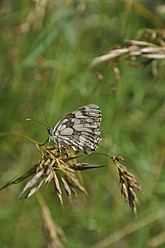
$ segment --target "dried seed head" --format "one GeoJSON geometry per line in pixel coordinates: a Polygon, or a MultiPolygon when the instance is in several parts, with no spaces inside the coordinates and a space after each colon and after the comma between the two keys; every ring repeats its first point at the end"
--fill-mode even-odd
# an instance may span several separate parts
{"type": "Polygon", "coordinates": [[[135,190],[136,189],[141,193],[143,194],[144,192],[141,186],[137,181],[135,176],[128,171],[126,167],[121,164],[120,165],[120,160],[124,160],[122,157],[118,156],[119,157],[111,156],[110,156],[117,169],[119,174],[120,188],[121,194],[123,194],[125,199],[127,203],[131,208],[134,214],[138,213],[137,212],[136,208],[136,204],[140,205],[140,204],[136,195],[135,190]]]}

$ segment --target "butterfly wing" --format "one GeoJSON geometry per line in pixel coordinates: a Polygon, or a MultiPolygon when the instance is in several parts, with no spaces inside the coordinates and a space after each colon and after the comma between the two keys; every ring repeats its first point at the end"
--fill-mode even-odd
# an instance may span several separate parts
{"type": "Polygon", "coordinates": [[[73,150],[78,151],[80,151],[87,154],[93,151],[95,151],[98,146],[101,139],[100,132],[100,127],[101,117],[102,117],[100,109],[97,105],[91,104],[79,108],[72,112],[67,115],[58,122],[53,130],[58,144],[70,146],[73,150]]]}

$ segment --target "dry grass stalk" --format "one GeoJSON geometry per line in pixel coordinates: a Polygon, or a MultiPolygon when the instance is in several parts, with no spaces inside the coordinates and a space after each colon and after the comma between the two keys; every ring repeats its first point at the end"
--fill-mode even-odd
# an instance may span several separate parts
{"type": "Polygon", "coordinates": [[[136,204],[140,205],[140,204],[136,195],[135,190],[135,189],[139,191],[139,192],[143,194],[144,192],[141,186],[137,181],[135,176],[128,171],[126,167],[122,165],[119,161],[121,160],[125,160],[123,158],[119,156],[116,157],[112,155],[110,157],[115,165],[117,169],[119,174],[120,188],[121,194],[123,194],[125,199],[127,203],[131,208],[135,215],[137,213],[136,206],[136,204]]]}
{"type": "Polygon", "coordinates": [[[71,201],[72,192],[76,197],[77,195],[76,189],[80,190],[83,193],[87,196],[88,194],[85,188],[81,184],[77,175],[76,170],[85,170],[87,169],[103,167],[103,165],[99,165],[84,163],[79,163],[75,161],[78,156],[71,156],[69,149],[63,146],[56,146],[58,145],[50,146],[45,146],[43,145],[39,146],[37,142],[33,141],[35,143],[41,154],[41,160],[37,164],[33,166],[22,176],[16,179],[11,180],[0,189],[1,190],[13,184],[19,183],[29,177],[33,175],[32,179],[27,183],[20,194],[21,197],[24,193],[26,198],[28,198],[38,191],[43,184],[48,183],[52,180],[54,181],[55,189],[61,204],[63,205],[62,188],[61,190],[60,182],[62,182],[65,191],[70,201],[71,201]]]}
{"type": "MultiPolygon", "coordinates": [[[[116,68],[116,63],[121,59],[125,58],[129,60],[129,65],[134,66],[145,66],[149,64],[154,60],[159,59],[164,59],[165,57],[165,31],[162,29],[153,30],[151,29],[140,29],[138,33],[138,40],[128,40],[121,46],[118,45],[108,53],[98,57],[94,58],[91,64],[91,66],[95,66],[101,63],[106,61],[110,61],[114,62],[116,68]],[[137,60],[140,56],[144,60],[138,62],[137,60]]],[[[119,82],[118,78],[120,74],[118,73],[116,78],[119,82]]]]}
{"type": "MultiPolygon", "coordinates": [[[[104,238],[92,246],[91,248],[96,248],[117,247],[121,247],[120,243],[114,245],[114,243],[118,242],[122,239],[126,238],[129,235],[136,232],[149,225],[160,220],[164,219],[165,215],[165,208],[161,208],[163,209],[159,209],[156,211],[152,212],[148,215],[144,217],[139,219],[140,220],[135,220],[131,223],[127,223],[122,227],[116,231],[112,233],[108,236],[104,238]]],[[[157,242],[157,246],[154,246],[158,248],[163,243],[157,242]]],[[[147,247],[150,247],[151,242],[150,244],[150,241],[149,243],[147,247]]],[[[152,246],[151,247],[155,247],[153,246],[152,246]]],[[[136,234],[135,235],[136,237],[136,234]]],[[[152,243],[152,240],[151,241],[152,243]]]]}
{"type": "Polygon", "coordinates": [[[56,224],[52,218],[50,211],[47,206],[45,202],[42,197],[39,197],[38,200],[40,204],[42,212],[42,215],[44,227],[44,235],[46,230],[47,238],[47,247],[54,248],[63,248],[68,246],[67,243],[67,241],[64,233],[62,229],[56,224]]]}

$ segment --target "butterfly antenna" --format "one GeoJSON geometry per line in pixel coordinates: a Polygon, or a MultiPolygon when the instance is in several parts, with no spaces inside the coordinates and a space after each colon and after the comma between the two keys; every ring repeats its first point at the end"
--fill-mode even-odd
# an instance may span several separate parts
{"type": "Polygon", "coordinates": [[[43,116],[46,122],[48,127],[50,128],[50,126],[43,112],[40,113],[43,115],[43,116]]]}
{"type": "Polygon", "coordinates": [[[29,118],[25,120],[28,121],[33,121],[45,126],[48,128],[49,128],[49,126],[36,120],[29,118]]]}

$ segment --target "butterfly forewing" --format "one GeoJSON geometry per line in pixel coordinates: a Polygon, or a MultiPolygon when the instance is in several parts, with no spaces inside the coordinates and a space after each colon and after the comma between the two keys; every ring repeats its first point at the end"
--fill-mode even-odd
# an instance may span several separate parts
{"type": "Polygon", "coordinates": [[[55,127],[50,134],[51,139],[57,144],[70,146],[73,150],[78,151],[80,151],[87,154],[95,150],[98,146],[101,139],[100,132],[101,113],[100,109],[97,105],[91,104],[79,108],[65,116],[57,123],[55,127]]]}

